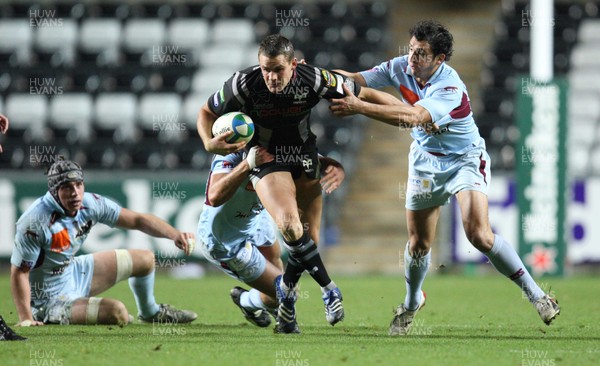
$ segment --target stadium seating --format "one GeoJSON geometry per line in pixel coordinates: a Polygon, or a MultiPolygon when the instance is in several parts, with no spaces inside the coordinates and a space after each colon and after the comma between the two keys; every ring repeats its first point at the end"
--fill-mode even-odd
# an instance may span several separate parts
{"type": "Polygon", "coordinates": [[[11,94],[6,99],[5,109],[6,115],[10,116],[10,128],[11,134],[20,135],[24,143],[37,142],[43,141],[47,137],[46,132],[47,132],[46,121],[48,106],[48,101],[46,97],[41,95],[23,94],[11,94]]]}
{"type": "MultiPolygon", "coordinates": [[[[500,128],[507,130],[514,126],[515,110],[515,95],[528,81],[522,78],[529,73],[530,17],[530,2],[518,1],[503,1],[503,11],[500,22],[495,27],[495,44],[492,51],[484,57],[485,69],[482,76],[483,86],[483,113],[478,116],[478,125],[483,136],[488,142],[488,149],[492,159],[492,169],[498,171],[514,169],[515,157],[501,151],[508,151],[507,146],[513,149],[519,134],[499,133],[500,128]]],[[[577,90],[583,93],[593,93],[591,102],[597,106],[600,98],[596,85],[600,85],[600,57],[598,45],[600,41],[597,5],[593,1],[576,3],[560,2],[554,3],[554,72],[556,76],[568,76],[570,84],[570,99],[574,100],[582,96],[577,90]],[[587,43],[595,46],[586,47],[587,43]],[[587,70],[580,73],[576,70],[587,70]]],[[[569,124],[578,128],[569,128],[570,137],[569,148],[582,139],[588,142],[595,133],[576,131],[584,125],[594,130],[598,128],[598,118],[585,121],[575,112],[569,115],[569,124]]],[[[584,168],[590,164],[580,161],[582,157],[587,160],[590,154],[582,154],[582,146],[578,146],[571,150],[577,153],[570,154],[569,166],[579,174],[585,174],[584,168]]],[[[591,113],[595,115],[595,106],[591,113]]]]}
{"type": "Polygon", "coordinates": [[[83,21],[80,28],[79,49],[80,63],[90,62],[99,66],[115,65],[118,64],[118,58],[121,39],[122,25],[117,19],[96,19],[92,18],[83,21]]]}
{"type": "MultiPolygon", "coordinates": [[[[265,35],[279,32],[290,37],[296,46],[298,57],[320,66],[353,70],[363,69],[383,60],[382,30],[385,25],[386,6],[379,2],[347,3],[343,2],[303,5],[284,3],[257,4],[180,2],[116,3],[93,2],[79,3],[60,2],[32,3],[15,0],[3,3],[0,18],[0,112],[8,115],[11,121],[10,137],[0,136],[5,151],[0,160],[0,167],[26,169],[34,167],[27,164],[27,151],[18,147],[34,142],[52,144],[83,161],[88,169],[127,169],[134,168],[207,169],[209,161],[195,130],[197,114],[202,104],[237,70],[257,63],[257,42],[265,35]],[[166,121],[161,131],[156,131],[156,118],[171,116],[174,120],[166,121]],[[287,16],[299,24],[288,28],[281,24],[287,16]]],[[[339,129],[325,105],[317,108],[312,120],[324,152],[348,157],[360,141],[360,126],[348,124],[339,129]]]]}
{"type": "Polygon", "coordinates": [[[60,136],[63,140],[63,144],[75,144],[85,142],[89,142],[91,137],[93,110],[93,101],[91,95],[84,93],[70,93],[58,98],[54,98],[50,100],[49,117],[49,126],[54,132],[55,138],[60,136]]]}

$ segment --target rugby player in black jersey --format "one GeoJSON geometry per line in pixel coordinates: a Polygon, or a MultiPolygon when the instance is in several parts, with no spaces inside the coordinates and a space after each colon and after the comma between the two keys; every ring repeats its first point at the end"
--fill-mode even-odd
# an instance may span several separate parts
{"type": "Polygon", "coordinates": [[[249,165],[252,184],[262,203],[276,223],[284,239],[289,255],[288,263],[282,278],[277,278],[275,282],[279,303],[276,332],[283,333],[299,333],[295,314],[296,286],[303,271],[307,270],[322,289],[327,321],[333,325],[343,319],[342,294],[328,275],[317,248],[322,211],[321,175],[315,136],[311,131],[309,118],[311,110],[321,99],[340,98],[344,96],[343,84],[357,96],[361,87],[351,79],[324,69],[299,63],[294,56],[294,47],[288,39],[279,35],[270,35],[263,39],[258,49],[258,65],[234,73],[200,110],[197,123],[199,133],[207,152],[224,155],[246,148],[248,152],[245,162],[249,165]],[[229,135],[213,136],[211,130],[213,123],[220,116],[231,111],[241,111],[250,116],[255,124],[255,133],[251,142],[229,144],[225,140],[229,135]],[[273,161],[256,166],[254,158],[257,149],[265,149],[276,157],[273,161]]]}

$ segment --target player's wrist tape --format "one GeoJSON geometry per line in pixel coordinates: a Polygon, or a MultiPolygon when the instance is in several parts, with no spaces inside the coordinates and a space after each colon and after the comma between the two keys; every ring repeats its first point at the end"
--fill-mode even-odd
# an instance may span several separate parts
{"type": "Polygon", "coordinates": [[[256,152],[258,148],[256,145],[249,150],[247,155],[246,160],[249,166],[250,170],[252,170],[256,167],[256,163],[255,159],[256,157],[256,152]]]}

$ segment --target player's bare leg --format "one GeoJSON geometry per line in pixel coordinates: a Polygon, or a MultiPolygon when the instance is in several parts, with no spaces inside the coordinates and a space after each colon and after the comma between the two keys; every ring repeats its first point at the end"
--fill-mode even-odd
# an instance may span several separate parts
{"type": "MultiPolygon", "coordinates": [[[[187,323],[193,321],[198,316],[194,312],[176,309],[166,304],[157,304],[154,297],[154,254],[147,250],[117,250],[94,253],[94,274],[90,294],[94,296],[103,292],[112,287],[116,283],[128,278],[130,287],[134,295],[139,313],[138,318],[144,322],[155,322],[187,323]]],[[[112,309],[117,309],[113,305],[112,309]]]]}
{"type": "Polygon", "coordinates": [[[318,180],[313,179],[309,179],[303,174],[300,178],[295,181],[296,189],[298,193],[296,198],[301,220],[304,230],[306,230],[314,242],[318,245],[320,237],[320,227],[322,215],[323,203],[321,186],[318,180]]]}
{"type": "Polygon", "coordinates": [[[416,211],[410,210],[406,210],[406,215],[409,239],[404,251],[404,261],[407,293],[404,302],[397,307],[394,317],[390,325],[389,334],[394,336],[399,335],[408,335],[415,315],[425,304],[425,293],[421,288],[430,265],[431,257],[430,249],[435,238],[437,224],[440,213],[440,207],[434,207],[416,211]]]}
{"type": "Polygon", "coordinates": [[[273,172],[261,178],[257,183],[255,187],[257,193],[263,205],[272,217],[286,242],[299,240],[303,234],[303,230],[298,211],[296,200],[296,188],[290,172],[273,172]]]}
{"type": "MultiPolygon", "coordinates": [[[[91,286],[90,295],[94,296],[103,292],[113,287],[118,282],[125,278],[121,278],[117,282],[117,256],[115,251],[106,251],[93,254],[94,260],[94,273],[91,286]]],[[[147,275],[154,271],[154,257],[153,253],[147,250],[133,250],[128,250],[131,260],[131,272],[129,276],[138,277],[142,277],[147,275]]],[[[127,269],[121,269],[124,271],[130,271],[127,269]]]]}
{"type": "Polygon", "coordinates": [[[284,239],[286,247],[290,253],[287,265],[283,276],[277,277],[274,283],[279,304],[276,332],[285,333],[299,333],[295,315],[296,285],[304,269],[300,261],[293,257],[292,250],[296,247],[302,247],[306,239],[299,215],[296,200],[296,188],[290,172],[274,172],[263,177],[257,182],[255,189],[263,205],[275,221],[284,239]],[[281,279],[284,275],[290,279],[289,284],[285,284],[281,279]]]}
{"type": "Polygon", "coordinates": [[[281,259],[281,250],[280,245],[277,240],[273,245],[269,246],[262,246],[257,248],[265,258],[265,259],[276,267],[283,271],[283,263],[281,259]]]}
{"type": "MultiPolygon", "coordinates": [[[[300,178],[295,181],[297,190],[297,200],[303,226],[310,237],[314,241],[315,246],[319,243],[323,203],[322,194],[322,188],[318,180],[308,178],[303,174],[300,178]]],[[[330,279],[319,253],[317,252],[312,260],[315,263],[302,263],[314,279],[321,287],[327,321],[333,326],[344,318],[344,310],[342,304],[343,298],[341,292],[334,282],[330,279]]]]}
{"type": "Polygon", "coordinates": [[[486,194],[476,191],[461,191],[456,195],[461,211],[466,235],[470,242],[479,250],[487,256],[496,269],[520,287],[537,310],[540,317],[548,326],[561,311],[557,301],[548,294],[544,294],[543,290],[536,284],[513,247],[500,236],[493,233],[490,227],[488,219],[488,202],[486,194]]]}
{"type": "Polygon", "coordinates": [[[124,304],[118,300],[107,298],[91,297],[78,299],[74,302],[71,308],[71,313],[70,324],[86,325],[103,324],[115,324],[121,326],[128,324],[131,319],[127,310],[124,304]]]}

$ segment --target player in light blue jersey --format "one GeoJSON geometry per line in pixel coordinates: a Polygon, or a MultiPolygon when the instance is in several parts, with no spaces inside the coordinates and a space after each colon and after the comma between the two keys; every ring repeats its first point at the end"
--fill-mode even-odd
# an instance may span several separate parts
{"type": "Polygon", "coordinates": [[[189,253],[194,240],[194,234],[181,232],[156,216],[131,211],[97,194],[84,192],[84,177],[82,168],[73,161],[60,160],[53,164],[48,171],[48,192],[33,203],[20,218],[17,223],[14,247],[11,259],[11,287],[21,326],[42,325],[46,323],[65,324],[114,324],[125,325],[132,321],[124,304],[116,299],[95,297],[124,279],[128,279],[137,304],[139,320],[143,322],[186,323],[193,321],[197,316],[194,312],[176,309],[166,304],[157,304],[154,297],[154,254],[147,250],[126,250],[120,249],[76,256],[93,226],[99,223],[112,227],[138,230],[155,237],[172,239],[177,247],[189,253]]]}
{"type": "MultiPolygon", "coordinates": [[[[206,201],[198,224],[197,235],[201,243],[199,247],[204,256],[212,263],[232,277],[244,282],[253,288],[249,291],[236,285],[231,291],[232,300],[242,311],[247,320],[260,327],[268,327],[271,322],[269,313],[276,315],[278,304],[276,296],[276,282],[281,278],[283,269],[280,248],[276,238],[276,228],[271,218],[262,205],[250,180],[251,167],[273,161],[275,157],[262,147],[256,146],[247,151],[243,150],[223,156],[214,155],[206,188],[206,201]]],[[[330,158],[320,157],[324,173],[321,184],[326,193],[330,193],[339,187],[344,178],[344,170],[338,162],[330,158]]],[[[312,238],[317,243],[319,238],[312,238]]]]}
{"type": "Polygon", "coordinates": [[[441,207],[454,195],[460,207],[466,236],[474,247],[486,255],[497,270],[521,287],[545,323],[549,325],[560,311],[557,301],[542,291],[532,278],[513,247],[501,237],[493,233],[489,224],[487,191],[491,179],[489,157],[474,121],[466,88],[455,70],[446,64],[453,52],[453,37],[445,27],[436,21],[422,21],[410,28],[409,55],[394,58],[369,70],[358,73],[340,72],[355,79],[363,87],[358,98],[347,90],[345,98],[332,100],[331,111],[341,116],[359,113],[391,125],[410,128],[414,141],[410,147],[408,180],[406,196],[406,210],[409,240],[405,248],[404,257],[407,294],[404,303],[398,307],[389,329],[390,335],[408,335],[415,313],[425,305],[425,294],[421,288],[430,263],[430,249],[434,238],[441,207]],[[370,89],[392,86],[402,95],[402,101],[389,94],[370,89]]]}

